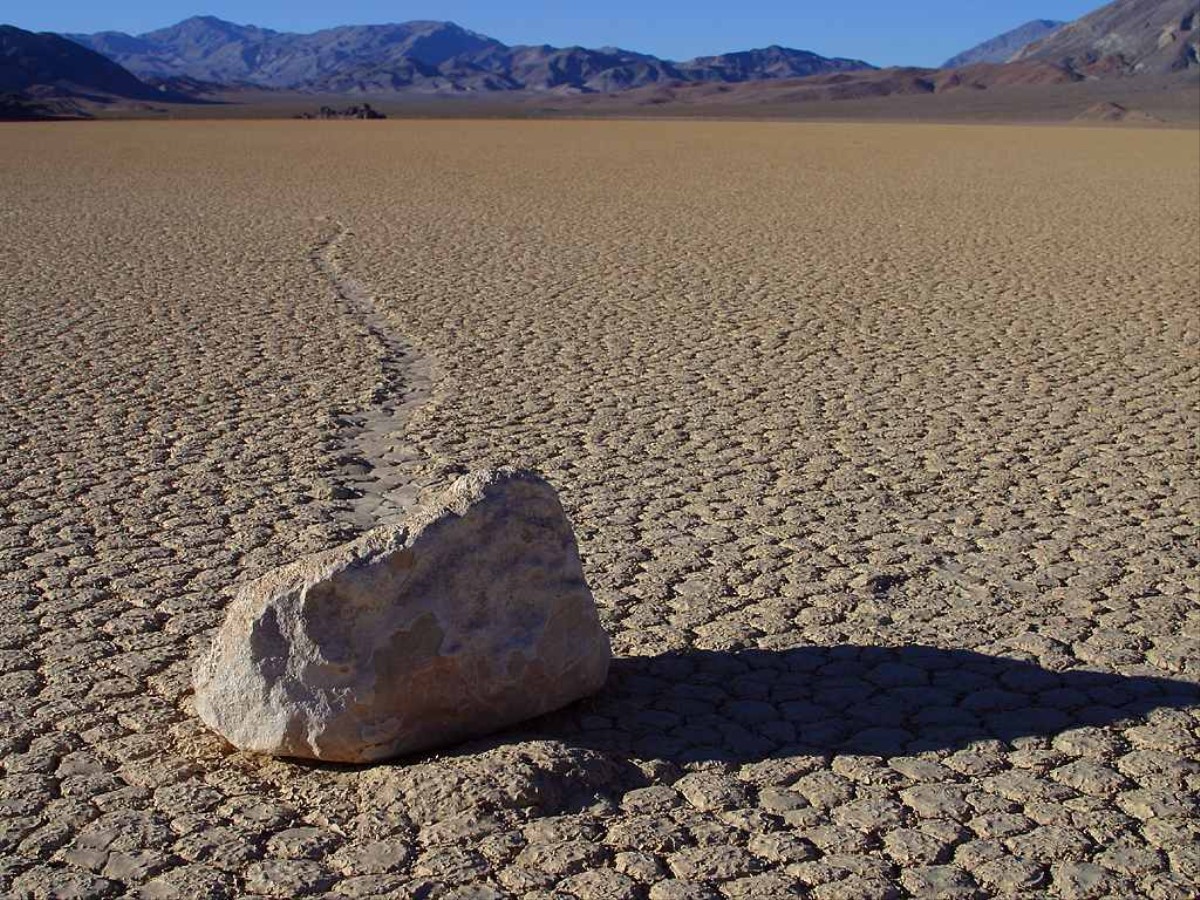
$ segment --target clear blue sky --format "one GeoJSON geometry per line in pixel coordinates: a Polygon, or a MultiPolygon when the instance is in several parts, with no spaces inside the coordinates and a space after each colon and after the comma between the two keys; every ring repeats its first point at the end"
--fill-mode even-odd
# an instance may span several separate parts
{"type": "Polygon", "coordinates": [[[547,0],[393,0],[340,0],[320,3],[307,0],[116,0],[98,3],[94,0],[8,0],[0,14],[0,22],[32,30],[64,32],[115,30],[138,34],[199,14],[286,31],[310,31],[341,24],[369,24],[420,19],[450,20],[508,43],[579,44],[592,47],[613,45],[675,59],[776,44],[815,51],[824,55],[860,58],[878,65],[936,65],[952,54],[1034,18],[1071,20],[1104,4],[1105,0],[659,0],[606,0],[594,6],[547,0]]]}

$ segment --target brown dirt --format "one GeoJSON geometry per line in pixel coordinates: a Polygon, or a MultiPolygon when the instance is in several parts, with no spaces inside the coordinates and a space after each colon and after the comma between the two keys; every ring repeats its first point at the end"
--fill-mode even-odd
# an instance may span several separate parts
{"type": "Polygon", "coordinates": [[[1200,157],[1192,131],[759,123],[755,122],[319,122],[0,125],[0,220],[7,238],[0,295],[0,888],[4,896],[453,896],[570,898],[979,896],[1192,896],[1197,879],[1200,677],[1197,534],[1200,157]],[[370,486],[377,438],[386,431],[417,483],[440,483],[463,467],[505,462],[537,467],[559,488],[619,659],[609,689],[589,704],[451,754],[368,768],[309,767],[233,753],[191,716],[189,666],[237,582],[351,535],[364,508],[344,493],[370,486]],[[381,426],[412,385],[412,348],[431,366],[424,401],[381,426]]]}

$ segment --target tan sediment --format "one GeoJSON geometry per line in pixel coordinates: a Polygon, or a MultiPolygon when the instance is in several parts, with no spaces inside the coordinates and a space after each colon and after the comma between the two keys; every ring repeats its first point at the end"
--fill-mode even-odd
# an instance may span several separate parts
{"type": "Polygon", "coordinates": [[[1195,886],[1197,699],[1197,321],[1200,166],[1195,133],[1162,130],[671,122],[388,122],[372,123],[102,123],[0,127],[0,816],[0,894],[406,895],[490,886],[499,896],[665,896],[690,890],[722,898],[910,894],[1187,896],[1195,886]],[[357,533],[345,463],[360,416],[391,404],[387,334],[400,335],[438,365],[425,402],[367,430],[405,448],[404,477],[432,485],[463,466],[509,463],[541,470],[560,493],[617,656],[608,689],[582,707],[452,754],[369,768],[309,768],[232,753],[191,715],[190,666],[238,583],[357,533]],[[371,307],[349,304],[311,258],[316,248],[369,295],[371,307]]]}

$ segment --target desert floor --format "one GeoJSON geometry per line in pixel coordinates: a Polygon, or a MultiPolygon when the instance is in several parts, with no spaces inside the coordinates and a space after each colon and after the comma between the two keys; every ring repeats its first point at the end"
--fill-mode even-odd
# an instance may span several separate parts
{"type": "Polygon", "coordinates": [[[1197,535],[1200,147],[1196,131],[694,122],[389,122],[12,124],[0,132],[0,895],[20,897],[286,897],[839,898],[1011,896],[1192,898],[1200,881],[1200,629],[1197,535]],[[234,753],[190,714],[190,667],[239,581],[351,536],[379,512],[384,488],[436,486],[463,469],[502,462],[537,467],[559,488],[618,659],[606,691],[575,708],[443,755],[363,768],[303,765],[234,753]]]}

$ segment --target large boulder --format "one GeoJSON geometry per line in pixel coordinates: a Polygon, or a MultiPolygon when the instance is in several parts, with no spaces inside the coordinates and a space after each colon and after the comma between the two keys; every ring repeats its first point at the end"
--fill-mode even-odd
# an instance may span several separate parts
{"type": "Polygon", "coordinates": [[[352,543],[277,570],[239,590],[209,650],[194,671],[196,711],[203,720],[237,747],[267,754],[345,762],[363,762],[431,749],[551,711],[602,688],[612,653],[584,577],[571,527],[550,484],[531,472],[501,469],[462,476],[440,498],[412,512],[402,525],[377,528],[352,543]]]}

